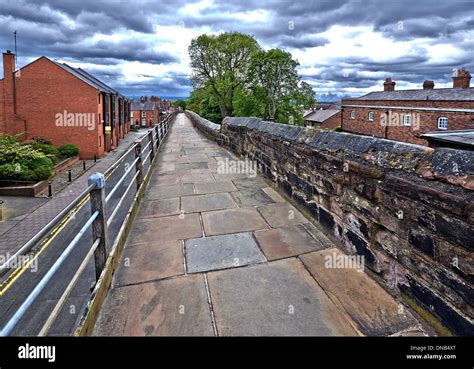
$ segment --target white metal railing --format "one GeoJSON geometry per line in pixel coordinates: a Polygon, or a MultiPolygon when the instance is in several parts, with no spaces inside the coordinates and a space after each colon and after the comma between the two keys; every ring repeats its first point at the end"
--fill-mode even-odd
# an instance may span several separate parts
{"type": "Polygon", "coordinates": [[[108,229],[124,202],[134,183],[138,192],[144,180],[143,163],[150,159],[150,164],[154,161],[155,152],[168,132],[175,113],[172,113],[162,122],[151,129],[142,139],[138,140],[103,174],[97,173],[89,178],[88,187],[62,211],[56,216],[6,262],[0,266],[0,273],[6,273],[9,269],[10,261],[19,256],[28,252],[51,231],[54,226],[66,217],[72,217],[71,210],[87,197],[91,203],[91,215],[60,256],[46,273],[21,305],[0,331],[0,336],[8,336],[16,326],[39,295],[77,245],[87,230],[92,227],[93,243],[90,249],[54,307],[39,333],[40,336],[45,336],[57,318],[71,292],[94,254],[96,270],[96,282],[100,277],[104,269],[109,250],[108,243],[108,229]],[[105,197],[105,190],[106,180],[125,160],[131,151],[135,151],[135,158],[121,177],[105,197]],[[135,173],[109,216],[106,216],[105,207],[117,190],[129,175],[135,168],[135,173]],[[149,142],[142,148],[142,141],[148,136],[149,142]],[[142,151],[149,150],[144,159],[142,159],[142,151]]]}

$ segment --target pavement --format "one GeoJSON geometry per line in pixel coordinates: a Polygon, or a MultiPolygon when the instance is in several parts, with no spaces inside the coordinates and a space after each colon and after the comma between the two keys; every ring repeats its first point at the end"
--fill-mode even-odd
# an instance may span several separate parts
{"type": "Polygon", "coordinates": [[[422,326],[409,309],[385,291],[365,272],[347,265],[328,263],[345,257],[326,236],[264,179],[251,173],[223,173],[218,170],[220,161],[239,159],[199,133],[184,114],[179,114],[171,129],[127,240],[122,257],[94,330],[95,336],[293,336],[424,335],[422,326]]]}
{"type": "Polygon", "coordinates": [[[24,200],[25,198],[17,199],[11,196],[3,196],[0,199],[4,200],[4,211],[8,214],[18,213],[18,211],[22,211],[24,216],[15,220],[10,220],[6,222],[0,222],[0,233],[3,227],[3,233],[0,238],[0,255],[13,254],[19,249],[37,233],[52,219],[83,191],[87,188],[87,180],[90,175],[96,172],[104,173],[130,146],[136,139],[144,134],[144,130],[137,132],[129,132],[121,142],[117,149],[109,153],[92,166],[60,192],[48,200],[41,199],[33,201],[36,206],[29,207],[29,203],[30,199],[24,200]]]}

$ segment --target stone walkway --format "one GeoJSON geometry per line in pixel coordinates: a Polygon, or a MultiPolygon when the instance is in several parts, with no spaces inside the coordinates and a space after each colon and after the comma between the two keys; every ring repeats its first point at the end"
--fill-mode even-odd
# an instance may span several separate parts
{"type": "Polygon", "coordinates": [[[121,262],[95,328],[94,335],[168,335],[172,336],[291,335],[337,336],[342,335],[422,335],[419,323],[404,306],[396,301],[363,272],[349,268],[327,268],[327,260],[335,260],[342,255],[329,240],[296,209],[262,179],[251,174],[226,174],[218,170],[221,162],[236,160],[234,156],[198,133],[184,114],[180,114],[172,126],[126,244],[121,262]]]}
{"type": "MultiPolygon", "coordinates": [[[[46,225],[52,219],[83,191],[87,188],[87,179],[92,173],[99,172],[104,173],[130,146],[136,139],[144,134],[144,130],[139,132],[129,132],[121,142],[117,149],[109,153],[94,165],[52,198],[32,212],[9,229],[0,238],[0,255],[8,253],[13,254],[19,249],[46,225]]],[[[7,208],[9,202],[7,198],[5,205],[7,208]]]]}

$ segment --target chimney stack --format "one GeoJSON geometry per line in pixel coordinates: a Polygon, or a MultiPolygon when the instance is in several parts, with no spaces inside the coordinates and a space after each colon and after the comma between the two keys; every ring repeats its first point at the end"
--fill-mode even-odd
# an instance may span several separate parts
{"type": "Polygon", "coordinates": [[[425,90],[429,90],[434,89],[434,82],[430,80],[425,80],[423,83],[423,89],[425,90]]]}
{"type": "Polygon", "coordinates": [[[148,97],[146,96],[141,96],[140,98],[140,102],[143,103],[148,101],[148,97]]]}
{"type": "Polygon", "coordinates": [[[390,79],[392,78],[386,78],[383,85],[384,85],[384,91],[394,91],[395,87],[395,82],[390,79]]]}
{"type": "Polygon", "coordinates": [[[3,67],[4,79],[3,83],[4,91],[4,100],[5,124],[6,126],[3,131],[11,134],[18,133],[14,131],[15,103],[15,55],[8,49],[3,55],[3,67]]]}
{"type": "Polygon", "coordinates": [[[456,69],[453,74],[452,76],[453,80],[453,88],[469,88],[470,84],[471,76],[469,71],[463,68],[459,69],[456,69]]]}

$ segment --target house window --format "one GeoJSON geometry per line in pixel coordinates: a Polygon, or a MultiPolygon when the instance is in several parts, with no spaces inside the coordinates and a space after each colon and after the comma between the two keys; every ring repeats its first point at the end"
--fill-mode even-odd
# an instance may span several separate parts
{"type": "Polygon", "coordinates": [[[101,135],[100,137],[99,135],[99,147],[103,146],[102,145],[101,135]]]}
{"type": "Polygon", "coordinates": [[[351,111],[350,117],[351,119],[355,119],[356,113],[355,111],[351,111]]]}
{"type": "Polygon", "coordinates": [[[141,114],[142,118],[145,118],[146,116],[146,111],[142,111],[141,114]]]}
{"type": "Polygon", "coordinates": [[[374,114],[373,112],[369,112],[368,115],[368,120],[370,121],[374,121],[374,114]]]}
{"type": "Polygon", "coordinates": [[[410,114],[406,114],[405,116],[404,114],[404,118],[403,120],[404,126],[411,126],[412,124],[412,118],[410,114]]]}
{"type": "Polygon", "coordinates": [[[444,117],[439,117],[438,120],[438,129],[442,129],[444,130],[448,129],[448,118],[444,117]]]}

